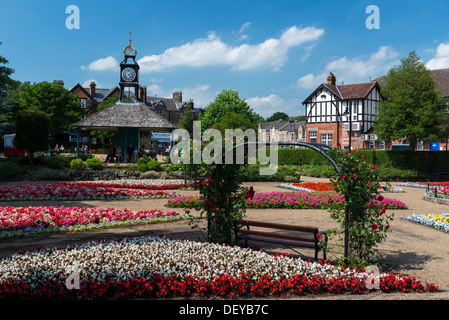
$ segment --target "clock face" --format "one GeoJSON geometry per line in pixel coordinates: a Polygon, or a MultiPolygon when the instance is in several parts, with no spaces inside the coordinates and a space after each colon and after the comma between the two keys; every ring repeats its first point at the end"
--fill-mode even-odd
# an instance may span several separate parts
{"type": "Polygon", "coordinates": [[[122,77],[124,80],[129,82],[134,80],[136,76],[136,71],[130,68],[127,68],[122,71],[122,77]]]}

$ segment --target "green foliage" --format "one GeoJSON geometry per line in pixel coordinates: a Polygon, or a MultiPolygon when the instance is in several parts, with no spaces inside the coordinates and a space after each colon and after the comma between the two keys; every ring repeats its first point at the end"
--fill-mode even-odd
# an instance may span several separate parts
{"type": "Polygon", "coordinates": [[[147,156],[145,155],[138,159],[137,168],[137,170],[141,172],[152,171],[160,171],[162,170],[162,166],[160,162],[156,160],[151,158],[151,159],[147,156]]]}
{"type": "Polygon", "coordinates": [[[160,162],[154,159],[150,159],[147,164],[148,170],[155,171],[161,171],[162,167],[160,162]]]}
{"type": "Polygon", "coordinates": [[[332,165],[328,164],[321,164],[315,165],[311,164],[313,165],[307,165],[302,173],[307,176],[318,177],[326,177],[328,178],[333,177],[337,175],[337,173],[332,165]]]}
{"type": "Polygon", "coordinates": [[[70,163],[70,169],[75,170],[84,170],[86,169],[86,165],[82,159],[73,159],[70,163]]]}
{"type": "Polygon", "coordinates": [[[240,186],[241,181],[239,173],[240,171],[240,165],[210,165],[207,171],[211,174],[211,178],[204,181],[200,182],[200,193],[205,200],[202,204],[202,209],[206,212],[206,216],[208,220],[208,230],[207,228],[208,241],[216,243],[220,243],[231,244],[233,229],[233,219],[238,218],[243,218],[246,208],[245,200],[246,190],[240,186]]]}
{"type": "Polygon", "coordinates": [[[18,164],[13,162],[8,161],[6,162],[0,162],[0,178],[3,179],[10,179],[18,176],[19,175],[26,173],[26,169],[22,166],[18,164]]]}
{"type": "Polygon", "coordinates": [[[66,89],[62,86],[58,84],[46,82],[34,83],[24,82],[19,88],[14,96],[14,105],[12,110],[15,118],[23,110],[36,110],[43,112],[49,117],[50,125],[49,133],[53,137],[57,134],[65,130],[69,130],[72,124],[82,119],[83,111],[80,101],[66,89]]]}
{"type": "MultiPolygon", "coordinates": [[[[216,98],[216,99],[205,108],[205,112],[199,115],[203,131],[209,128],[215,127],[221,123],[223,124],[220,126],[228,125],[228,123],[223,123],[230,114],[234,114],[234,119],[236,114],[240,115],[240,119],[248,119],[251,126],[254,130],[257,130],[258,122],[260,118],[250,107],[246,102],[244,98],[240,98],[237,91],[229,90],[223,90],[216,98]]],[[[238,126],[234,126],[227,128],[229,129],[238,128],[238,126]]]]}
{"type": "Polygon", "coordinates": [[[339,167],[341,176],[338,176],[333,182],[336,192],[345,197],[344,206],[334,203],[329,203],[329,210],[331,213],[331,218],[340,223],[340,227],[329,231],[330,237],[344,237],[345,225],[347,221],[348,227],[348,261],[353,263],[360,264],[365,263],[376,250],[377,246],[386,239],[387,233],[389,230],[389,221],[393,220],[393,215],[387,215],[385,209],[373,204],[373,201],[380,201],[381,197],[378,192],[379,185],[377,171],[374,164],[369,163],[359,154],[355,152],[342,152],[339,150],[333,150],[329,153],[339,167]],[[346,222],[346,213],[347,212],[348,219],[346,222]]]}
{"type": "Polygon", "coordinates": [[[266,122],[270,122],[275,121],[282,119],[282,120],[286,121],[290,118],[289,117],[286,113],[278,111],[279,112],[276,112],[271,116],[266,119],[266,122]]]}
{"type": "Polygon", "coordinates": [[[448,100],[442,96],[440,92],[436,90],[435,81],[430,74],[430,72],[415,52],[410,52],[409,56],[401,60],[401,65],[391,68],[386,78],[386,85],[382,88],[381,93],[384,99],[380,102],[378,110],[378,120],[374,126],[376,132],[381,140],[397,140],[405,138],[409,141],[411,150],[415,152],[417,141],[421,140],[428,141],[444,141],[449,135],[447,124],[449,117],[447,104],[448,100]]]}
{"type": "Polygon", "coordinates": [[[48,146],[49,135],[50,119],[44,112],[37,110],[24,110],[18,113],[16,121],[16,135],[14,143],[16,147],[27,150],[30,161],[32,164],[34,153],[38,151],[43,151],[47,150],[48,146]]]}
{"type": "Polygon", "coordinates": [[[102,170],[103,168],[103,163],[100,159],[93,157],[94,158],[87,159],[86,162],[88,168],[94,170],[102,170]]]}
{"type": "Polygon", "coordinates": [[[68,168],[70,165],[70,159],[67,157],[63,155],[54,155],[50,157],[44,157],[45,159],[45,166],[49,167],[47,168],[57,169],[68,168]]]}

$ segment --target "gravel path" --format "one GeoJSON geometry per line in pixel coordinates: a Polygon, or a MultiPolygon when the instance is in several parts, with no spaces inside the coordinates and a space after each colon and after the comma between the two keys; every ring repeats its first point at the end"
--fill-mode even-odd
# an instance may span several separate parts
{"type": "MultiPolygon", "coordinates": [[[[332,296],[298,297],[294,299],[353,299],[372,300],[397,299],[404,300],[449,299],[449,277],[448,266],[449,248],[448,244],[449,234],[444,232],[401,219],[411,214],[439,214],[449,212],[449,205],[439,204],[423,200],[425,189],[402,187],[405,193],[385,193],[384,196],[400,200],[409,206],[409,210],[388,210],[394,213],[395,218],[391,224],[391,231],[386,240],[379,248],[379,252],[374,260],[392,265],[392,272],[415,277],[420,280],[435,283],[442,292],[421,294],[379,294],[375,293],[359,296],[332,296]]],[[[143,235],[167,235],[178,238],[187,238],[195,240],[204,240],[204,232],[193,228],[187,221],[180,221],[150,225],[145,225],[99,230],[91,232],[82,232],[63,234],[40,235],[19,239],[9,239],[0,241],[0,259],[6,258],[17,252],[28,249],[72,245],[99,238],[114,239],[121,237],[131,237],[143,235]]],[[[273,209],[265,210],[247,209],[247,218],[265,221],[302,225],[317,226],[321,230],[336,226],[326,210],[305,210],[273,209]]],[[[166,207],[167,199],[149,199],[143,200],[96,201],[50,201],[0,202],[0,205],[25,206],[55,205],[127,208],[132,210],[155,209],[161,209],[167,211],[179,211],[183,209],[174,209],[166,207]]],[[[279,182],[257,182],[243,184],[247,186],[254,186],[256,192],[281,191],[290,191],[279,187],[279,182]]],[[[328,179],[301,177],[302,181],[328,181],[328,179]]],[[[0,183],[0,187],[25,183],[17,181],[0,183]]],[[[198,191],[176,190],[176,194],[194,194],[198,191]]],[[[304,251],[303,254],[312,255],[311,251],[304,251]]],[[[274,248],[276,251],[289,252],[285,250],[274,248]]],[[[205,220],[200,224],[205,227],[205,220]]],[[[391,184],[397,187],[397,182],[391,184]]]]}

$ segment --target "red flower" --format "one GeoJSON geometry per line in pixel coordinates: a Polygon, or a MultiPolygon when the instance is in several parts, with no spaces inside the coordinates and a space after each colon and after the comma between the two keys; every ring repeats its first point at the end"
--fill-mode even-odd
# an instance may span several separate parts
{"type": "Polygon", "coordinates": [[[254,193],[254,188],[251,186],[244,197],[246,199],[250,198],[253,199],[255,192],[254,193]]]}
{"type": "Polygon", "coordinates": [[[377,224],[373,223],[371,226],[372,229],[375,230],[379,227],[377,224]]]}
{"type": "Polygon", "coordinates": [[[346,174],[345,176],[344,174],[342,177],[343,180],[346,180],[347,178],[346,174]]]}
{"type": "Polygon", "coordinates": [[[358,149],[356,149],[355,148],[354,153],[357,153],[358,149]]]}
{"type": "Polygon", "coordinates": [[[384,205],[381,211],[381,215],[382,214],[386,212],[386,209],[384,205]]]}
{"type": "Polygon", "coordinates": [[[205,200],[205,204],[208,206],[214,206],[215,204],[214,200],[212,199],[208,199],[206,202],[205,200]]]}
{"type": "Polygon", "coordinates": [[[383,201],[384,197],[383,199],[383,196],[380,195],[377,199],[379,201],[383,201]]]}
{"type": "Polygon", "coordinates": [[[372,169],[375,169],[376,165],[375,167],[375,164],[372,164],[372,169]]]}
{"type": "Polygon", "coordinates": [[[354,174],[354,180],[357,180],[357,174],[354,173],[353,176],[354,174]]]}

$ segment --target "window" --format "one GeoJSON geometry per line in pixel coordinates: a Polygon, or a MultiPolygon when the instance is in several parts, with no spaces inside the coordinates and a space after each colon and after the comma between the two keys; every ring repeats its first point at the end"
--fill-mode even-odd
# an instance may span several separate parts
{"type": "Polygon", "coordinates": [[[375,141],[371,140],[370,142],[369,140],[369,149],[374,150],[375,148],[375,141]]]}
{"type": "Polygon", "coordinates": [[[160,108],[158,108],[157,111],[158,114],[162,116],[164,115],[164,110],[160,108]]]}
{"type": "Polygon", "coordinates": [[[423,141],[418,141],[417,144],[417,149],[418,151],[422,151],[424,150],[424,146],[423,141]]]}
{"type": "Polygon", "coordinates": [[[87,100],[85,99],[79,99],[79,100],[81,103],[82,108],[86,108],[87,106],[87,100]]]}
{"type": "Polygon", "coordinates": [[[358,116],[358,112],[357,103],[356,101],[351,101],[352,109],[352,121],[357,121],[358,116]]]}
{"type": "Polygon", "coordinates": [[[332,134],[321,134],[321,143],[329,146],[332,146],[332,134]]]}
{"type": "Polygon", "coordinates": [[[317,141],[317,132],[315,131],[310,131],[309,134],[309,142],[312,143],[316,143],[317,141]]]}
{"type": "Polygon", "coordinates": [[[379,144],[379,150],[385,150],[385,141],[380,141],[379,144]]]}

